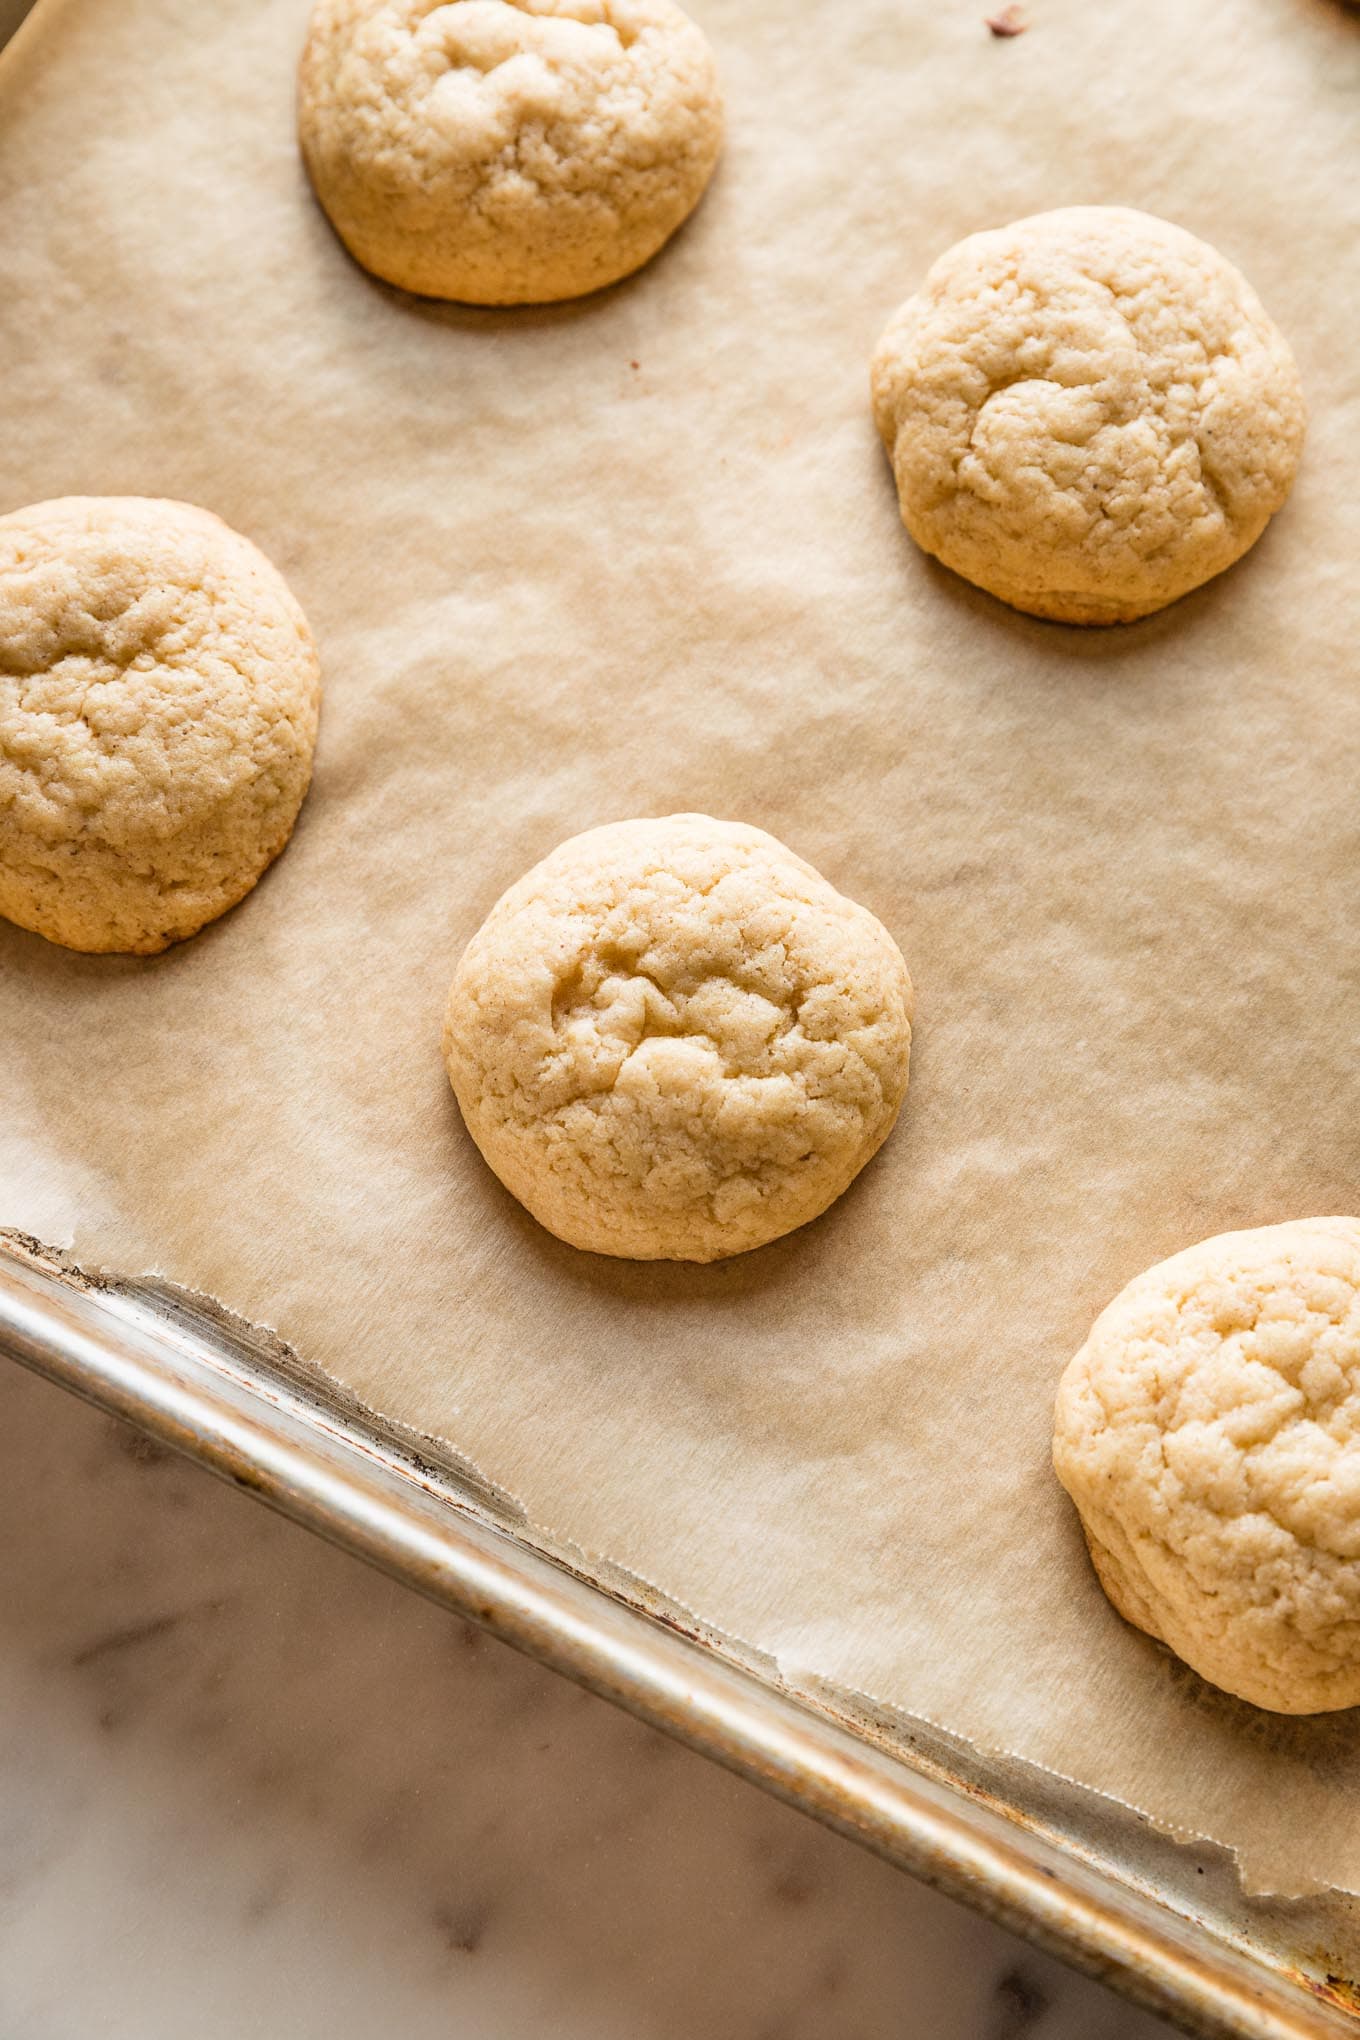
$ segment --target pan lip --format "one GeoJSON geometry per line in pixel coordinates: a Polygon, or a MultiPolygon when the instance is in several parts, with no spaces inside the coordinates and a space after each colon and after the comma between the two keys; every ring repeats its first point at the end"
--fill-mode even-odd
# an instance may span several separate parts
{"type": "Polygon", "coordinates": [[[907,1742],[885,1748],[818,1696],[789,1688],[671,1612],[641,1607],[537,1541],[515,1506],[430,1442],[385,1423],[306,1367],[279,1341],[205,1299],[165,1285],[89,1275],[27,1235],[0,1230],[0,1353],[141,1428],[272,1507],[706,1755],[1205,2040],[1325,2040],[1357,2030],[1341,1999],[1278,1955],[1237,1939],[1008,1805],[1003,1792],[963,1781],[907,1742]]]}

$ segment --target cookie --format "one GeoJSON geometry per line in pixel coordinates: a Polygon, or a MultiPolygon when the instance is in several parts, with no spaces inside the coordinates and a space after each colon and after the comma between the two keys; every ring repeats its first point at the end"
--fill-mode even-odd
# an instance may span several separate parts
{"type": "Polygon", "coordinates": [[[903,519],[916,542],[960,575],[1022,611],[1071,623],[1108,625],[1153,613],[1221,572],[1248,550],[1288,495],[1300,457],[1307,413],[1290,348],[1241,274],[1211,247],[1167,222],[1127,209],[1075,206],[966,238],[939,259],[884,332],[872,364],[875,420],[894,469],[903,519]]]}
{"type": "Polygon", "coordinates": [[[722,109],[711,50],[699,27],[671,0],[445,0],[316,0],[300,68],[298,118],[303,155],[319,200],[349,252],[372,274],[412,292],[488,306],[546,302],[577,297],[627,276],[654,255],[696,206],[710,179],[721,145],[722,109]]]}
{"type": "Polygon", "coordinates": [[[309,782],[319,709],[319,664],[306,620],[281,577],[255,547],[206,510],[157,498],[69,498],[38,504],[0,518],[0,916],[77,950],[152,953],[196,931],[246,895],[287,841],[309,782]]]}
{"type": "Polygon", "coordinates": [[[1095,1568],[1112,1603],[1127,1620],[1163,1641],[1208,1681],[1258,1706],[1286,1713],[1310,1713],[1360,1704],[1360,1219],[1323,1217],[1212,1237],[1138,1276],[1105,1310],[1061,1381],[1055,1413],[1054,1464],[1080,1514],[1095,1568]]]}
{"type": "Polygon", "coordinates": [[[816,1217],[843,1192],[891,1131],[907,1087],[913,992],[901,954],[883,926],[769,834],[742,824],[684,814],[597,827],[564,843],[504,894],[463,954],[449,995],[442,1045],[453,1087],[470,1133],[499,1179],[546,1228],[577,1247],[626,1258],[707,1261],[763,1245],[816,1217]]]}

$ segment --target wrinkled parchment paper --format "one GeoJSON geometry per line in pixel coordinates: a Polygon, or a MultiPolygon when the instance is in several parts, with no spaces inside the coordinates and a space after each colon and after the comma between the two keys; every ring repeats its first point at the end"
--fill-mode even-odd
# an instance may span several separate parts
{"type": "Polygon", "coordinates": [[[195,941],[149,962],[75,957],[0,923],[1,1218],[124,1272],[155,1268],[270,1324],[371,1403],[454,1442],[552,1531],[630,1568],[795,1673],[818,1672],[1235,1847],[1253,1885],[1360,1884],[1360,1717],[1281,1722],[1217,1696],[1109,1611],[1047,1462],[1052,1388],[1096,1311],[1136,1270],[1211,1231],[1360,1208],[1360,24],[1319,0],[1033,0],[1027,35],[992,41],[981,0],[697,0],[728,90],[731,145],[708,202],[659,261],[611,294],[548,312],[478,313],[403,299],[353,268],[310,200],[295,154],[291,81],[307,0],[45,0],[0,66],[0,492],[4,508],[73,491],[166,493],[207,504],[256,540],[288,576],[317,629],[328,683],[317,778],[293,845],[250,901],[195,941]],[[437,1052],[441,1004],[458,950],[502,888],[563,836],[604,819],[683,808],[742,817],[784,836],[899,937],[920,989],[917,1052],[905,1115],[883,1154],[826,1219],[773,1248],[711,1268],[625,1265],[582,1256],[542,1233],[493,1181],[462,1131],[437,1052]],[[1154,621],[1091,635],[1018,617],[933,567],[906,540],[867,406],[867,360],[882,323],[936,253],[966,231],[1075,200],[1130,203],[1172,216],[1240,261],[1294,344],[1314,411],[1296,496],[1245,564],[1154,621]]]}

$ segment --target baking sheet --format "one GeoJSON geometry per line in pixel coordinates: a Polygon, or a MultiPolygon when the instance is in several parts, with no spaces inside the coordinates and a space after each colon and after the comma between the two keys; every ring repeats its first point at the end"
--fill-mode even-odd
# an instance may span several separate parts
{"type": "Polygon", "coordinates": [[[729,154],[702,212],[658,263],[608,295],[548,312],[477,313],[405,300],[352,267],[310,202],[294,153],[290,89],[304,0],[47,0],[0,63],[0,477],[4,507],[70,491],[147,491],[201,500],[257,540],[290,578],[319,635],[328,685],[317,780],[293,846],[247,904],[192,943],[151,961],[77,958],[0,927],[0,1217],[125,1271],[151,1268],[225,1298],[394,1416],[447,1437],[553,1532],[631,1569],[800,1676],[816,1673],[1019,1755],[1234,1848],[1253,1887],[1360,1886],[1360,1725],[1350,1715],[1280,1723],[1214,1694],[1107,1609],[1046,1463],[1051,1389],[1098,1307],[1137,1269],[1205,1232],[1356,1206],[1360,718],[1357,494],[1360,30],[1320,0],[1033,6],[1026,36],[994,43],[972,7],[712,0],[698,10],[718,49],[730,110],[729,154]],[[463,1134],[438,1060],[438,1015],[457,951],[503,886],[564,834],[610,817],[690,806],[771,828],[882,917],[905,950],[920,992],[911,1094],[888,1148],[825,1220],[758,1254],[707,1268],[629,1266],[580,1256],[541,1233],[493,1182],[463,1134]],[[1115,633],[1082,634],[1013,615],[921,559],[903,534],[867,408],[867,358],[883,321],[939,249],[972,227],[1075,200],[1134,203],[1176,218],[1241,262],[1296,348],[1314,417],[1296,496],[1246,563],[1163,616],[1115,633]]]}

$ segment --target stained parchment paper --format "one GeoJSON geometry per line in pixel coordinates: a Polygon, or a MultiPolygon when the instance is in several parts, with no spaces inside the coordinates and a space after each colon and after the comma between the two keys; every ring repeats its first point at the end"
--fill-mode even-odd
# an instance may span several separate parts
{"type": "Polygon", "coordinates": [[[291,86],[306,0],[43,0],[0,66],[0,508],[74,491],[167,493],[207,504],[257,541],[289,577],[319,634],[327,686],[317,778],[292,846],[251,899],[196,940],[151,961],[80,958],[0,924],[0,1218],[127,1273],[154,1268],[271,1325],[373,1404],[452,1441],[550,1530],[629,1568],[797,1674],[815,1672],[1034,1761],[1235,1849],[1254,1886],[1360,1885],[1360,1718],[1278,1721],[1217,1696],[1107,1608],[1047,1462],[1052,1388],[1095,1313],[1136,1270],[1211,1231],[1360,1208],[1360,175],[1360,24],[1319,0],[1033,0],[1025,36],[992,41],[978,0],[696,0],[727,86],[731,143],[709,200],[669,251],[628,285],[564,309],[481,314],[403,299],[351,265],[309,197],[295,154],[291,86]],[[766,1251],[707,1268],[611,1264],[557,1244],[504,1195],[464,1136],[437,1053],[441,1003],[459,948],[503,887],[564,835],[609,818],[686,808],[745,818],[783,836],[895,932],[919,985],[919,1032],[906,1111],[884,1153],[824,1220],[766,1251]],[[929,564],[905,538],[867,405],[867,360],[881,326],[936,253],[966,231],[1079,200],[1143,205],[1209,238],[1243,266],[1296,348],[1313,414],[1296,496],[1243,565],[1144,625],[1090,634],[1020,618],[929,564]]]}

